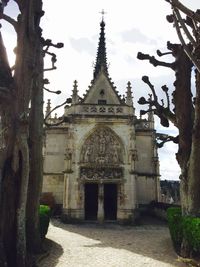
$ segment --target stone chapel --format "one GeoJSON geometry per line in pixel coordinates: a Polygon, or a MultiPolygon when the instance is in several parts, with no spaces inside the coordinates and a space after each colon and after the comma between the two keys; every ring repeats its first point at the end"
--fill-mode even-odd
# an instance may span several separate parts
{"type": "MultiPolygon", "coordinates": [[[[100,33],[96,61],[93,73],[93,79],[83,98],[78,95],[77,81],[74,81],[72,92],[71,103],[64,108],[63,123],[56,126],[58,119],[49,117],[47,122],[55,126],[45,127],[44,154],[44,169],[43,192],[51,192],[55,198],[56,204],[62,205],[62,217],[68,222],[85,220],[102,222],[109,221],[115,221],[123,223],[134,221],[137,208],[154,200],[159,200],[160,184],[159,162],[156,144],[153,113],[149,112],[147,119],[137,118],[133,102],[131,83],[127,83],[126,97],[120,96],[109,75],[108,71],[105,36],[105,23],[103,18],[100,24],[100,33]]],[[[50,113],[50,101],[48,101],[46,114],[50,113]]]]}

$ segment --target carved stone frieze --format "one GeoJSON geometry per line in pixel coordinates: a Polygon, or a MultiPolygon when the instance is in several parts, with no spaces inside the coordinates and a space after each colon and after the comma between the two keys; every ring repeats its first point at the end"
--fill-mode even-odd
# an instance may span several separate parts
{"type": "Polygon", "coordinates": [[[108,106],[104,105],[106,106],[102,106],[96,105],[97,106],[91,105],[86,105],[88,106],[83,106],[81,109],[82,112],[87,113],[98,113],[115,114],[123,114],[124,112],[124,111],[123,107],[118,107],[108,106]]]}
{"type": "Polygon", "coordinates": [[[123,175],[123,171],[122,168],[89,168],[81,167],[80,172],[80,176],[81,180],[94,180],[117,179],[122,179],[123,175]]]}

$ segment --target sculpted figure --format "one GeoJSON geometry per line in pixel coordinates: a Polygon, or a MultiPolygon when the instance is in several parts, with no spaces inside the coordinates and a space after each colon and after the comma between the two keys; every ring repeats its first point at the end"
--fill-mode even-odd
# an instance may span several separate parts
{"type": "Polygon", "coordinates": [[[89,161],[90,163],[90,158],[92,150],[91,152],[91,147],[92,146],[88,145],[86,150],[84,158],[84,162],[88,163],[89,161]]]}
{"type": "Polygon", "coordinates": [[[106,141],[103,131],[100,132],[99,143],[99,150],[100,154],[104,154],[106,149],[106,141]]]}
{"type": "Polygon", "coordinates": [[[72,153],[71,149],[67,148],[65,154],[65,169],[67,170],[71,170],[72,160],[72,153]]]}

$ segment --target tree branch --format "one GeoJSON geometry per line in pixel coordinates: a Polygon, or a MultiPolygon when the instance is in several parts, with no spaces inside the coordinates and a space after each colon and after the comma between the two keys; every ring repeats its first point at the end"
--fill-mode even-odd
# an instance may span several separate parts
{"type": "Polygon", "coordinates": [[[56,68],[55,64],[57,60],[56,57],[57,56],[53,53],[47,52],[49,51],[44,51],[44,53],[50,55],[51,56],[51,60],[52,66],[53,67],[42,70],[44,71],[49,71],[57,69],[56,68]]]}
{"type": "Polygon", "coordinates": [[[65,123],[65,118],[62,119],[62,120],[56,123],[49,123],[45,121],[44,122],[45,126],[49,127],[54,126],[58,126],[62,124],[64,121],[65,123]]]}
{"type": "Polygon", "coordinates": [[[177,33],[179,39],[182,45],[184,50],[187,55],[191,60],[196,67],[199,72],[200,72],[200,65],[197,59],[196,59],[188,48],[188,46],[187,46],[183,37],[181,33],[177,18],[176,17],[175,15],[174,17],[174,23],[177,33]]]}
{"type": "Polygon", "coordinates": [[[158,143],[157,141],[157,145],[159,149],[160,148],[163,147],[165,143],[170,142],[174,142],[172,143],[178,144],[179,140],[179,136],[173,137],[175,136],[170,136],[166,134],[162,134],[158,133],[156,135],[156,140],[158,141],[162,141],[158,143]]]}
{"type": "Polygon", "coordinates": [[[155,67],[160,66],[167,67],[173,69],[174,69],[174,64],[172,63],[167,63],[162,61],[158,61],[154,56],[151,56],[147,54],[144,54],[140,52],[138,52],[137,57],[138,59],[143,60],[149,60],[150,63],[155,67]]]}
{"type": "Polygon", "coordinates": [[[166,55],[172,54],[172,52],[167,52],[163,53],[159,50],[156,51],[156,52],[159,57],[166,55]]]}
{"type": "Polygon", "coordinates": [[[197,44],[193,37],[190,33],[186,26],[185,25],[185,24],[182,18],[178,9],[176,8],[174,8],[174,13],[181,26],[187,37],[192,44],[194,46],[198,45],[197,44]]]}
{"type": "Polygon", "coordinates": [[[158,102],[158,99],[156,94],[155,91],[154,87],[149,80],[149,77],[147,76],[143,76],[142,78],[143,82],[144,82],[149,86],[151,90],[153,95],[154,101],[158,102]]]}
{"type": "Polygon", "coordinates": [[[165,85],[164,85],[161,87],[164,92],[165,92],[167,101],[167,107],[170,111],[170,101],[168,91],[168,87],[165,85]]]}
{"type": "Polygon", "coordinates": [[[60,90],[56,91],[51,90],[47,88],[43,87],[43,89],[51,93],[60,94],[62,92],[60,90]]]}
{"type": "Polygon", "coordinates": [[[44,69],[43,71],[46,72],[47,71],[51,71],[57,69],[57,67],[53,66],[54,67],[44,69]]]}
{"type": "Polygon", "coordinates": [[[43,51],[46,53],[50,47],[58,48],[59,49],[64,47],[64,44],[62,43],[53,44],[52,41],[53,40],[48,39],[44,40],[46,39],[42,39],[43,44],[44,48],[46,46],[45,50],[43,51]]]}
{"type": "Polygon", "coordinates": [[[139,99],[138,103],[141,104],[148,104],[150,105],[150,109],[146,111],[143,111],[143,115],[144,114],[150,111],[151,111],[151,107],[153,106],[155,107],[154,114],[158,116],[160,119],[161,124],[165,127],[169,127],[169,121],[171,121],[176,127],[176,119],[175,115],[169,108],[169,102],[167,107],[164,107],[164,101],[162,106],[158,101],[158,98],[155,91],[154,87],[149,80],[148,76],[143,76],[142,79],[150,88],[152,92],[153,96],[153,100],[149,99],[148,101],[143,97],[139,99]]]}
{"type": "Polygon", "coordinates": [[[65,100],[62,104],[58,105],[51,110],[46,116],[44,119],[44,124],[47,125],[48,123],[46,121],[51,114],[52,112],[66,104],[71,103],[71,98],[67,98],[66,101],[65,100]]]}
{"type": "Polygon", "coordinates": [[[188,8],[184,5],[178,0],[164,0],[167,2],[171,4],[173,8],[174,7],[175,7],[182,11],[182,12],[191,18],[198,21],[199,23],[200,21],[200,15],[196,12],[195,12],[188,8]]]}
{"type": "Polygon", "coordinates": [[[2,15],[2,19],[3,19],[13,26],[16,32],[17,32],[18,25],[17,21],[16,21],[12,18],[9,16],[5,14],[2,15]]]}

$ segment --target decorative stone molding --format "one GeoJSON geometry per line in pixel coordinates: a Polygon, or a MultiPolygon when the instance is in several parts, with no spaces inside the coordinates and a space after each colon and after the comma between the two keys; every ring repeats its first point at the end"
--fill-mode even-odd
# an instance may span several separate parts
{"type": "Polygon", "coordinates": [[[118,107],[114,106],[116,107],[110,106],[103,106],[95,105],[97,106],[91,105],[85,105],[83,106],[82,107],[82,112],[90,114],[93,113],[98,113],[102,114],[100,113],[113,114],[123,114],[124,112],[124,111],[123,107],[118,107]]]}
{"type": "Polygon", "coordinates": [[[138,120],[135,125],[135,128],[137,129],[141,129],[144,130],[142,129],[146,130],[150,129],[150,122],[146,120],[141,120],[143,119],[139,120],[138,120]]]}
{"type": "Polygon", "coordinates": [[[117,180],[122,179],[123,175],[123,171],[122,168],[89,168],[81,167],[80,172],[80,177],[82,181],[90,180],[91,181],[109,180],[111,179],[113,180],[117,180]]]}

